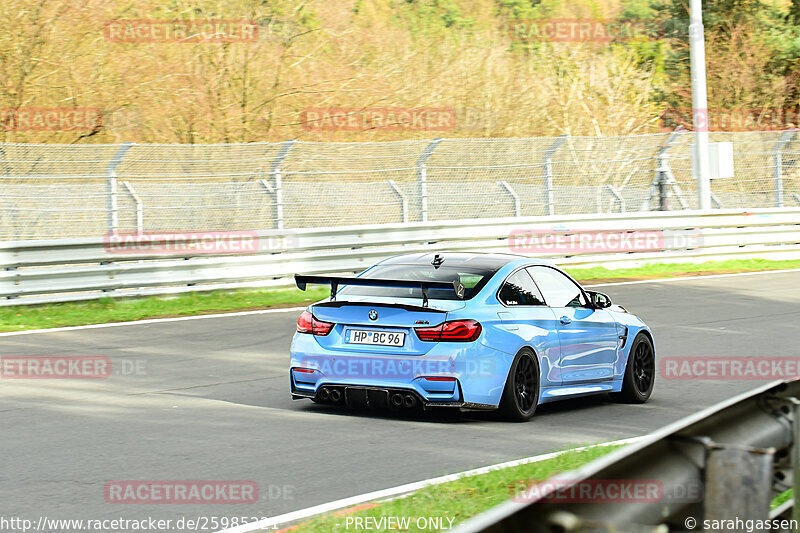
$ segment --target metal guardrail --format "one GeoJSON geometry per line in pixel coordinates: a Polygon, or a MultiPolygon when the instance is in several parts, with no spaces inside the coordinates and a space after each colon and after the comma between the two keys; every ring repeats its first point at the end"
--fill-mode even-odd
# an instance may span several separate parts
{"type": "MultiPolygon", "coordinates": [[[[644,501],[603,500],[560,501],[555,493],[544,491],[529,498],[514,498],[467,521],[455,529],[455,533],[504,532],[634,532],[703,531],[704,520],[733,521],[733,527],[710,528],[719,531],[767,531],[765,527],[749,529],[746,521],[799,518],[792,500],[771,511],[770,504],[774,496],[792,487],[794,495],[800,493],[800,423],[800,380],[768,384],[719,404],[666,427],[638,441],[573,471],[556,476],[544,485],[555,486],[564,493],[568,490],[612,481],[657,480],[663,485],[665,497],[644,501]],[[676,488],[688,489],[678,495],[676,488]],[[735,525],[738,517],[743,525],[735,525]]],[[[771,531],[785,531],[789,529],[770,527],[771,531]]]]}
{"type": "Polygon", "coordinates": [[[106,239],[98,238],[0,242],[0,305],[93,299],[101,295],[114,296],[143,295],[239,287],[292,285],[290,277],[296,273],[308,274],[357,272],[386,257],[407,252],[442,250],[509,252],[550,259],[558,264],[572,266],[606,265],[611,267],[630,266],[649,261],[670,262],[698,262],[751,257],[800,258],[800,208],[771,208],[746,211],[736,210],[621,213],[616,214],[480,219],[307,229],[292,229],[251,232],[258,243],[257,252],[245,254],[202,254],[188,249],[182,252],[179,239],[168,255],[158,248],[129,254],[110,251],[106,239]],[[576,235],[601,231],[613,233],[650,232],[661,236],[657,247],[620,253],[605,248],[583,247],[567,250],[550,248],[541,241],[532,245],[529,237],[576,235]]]}

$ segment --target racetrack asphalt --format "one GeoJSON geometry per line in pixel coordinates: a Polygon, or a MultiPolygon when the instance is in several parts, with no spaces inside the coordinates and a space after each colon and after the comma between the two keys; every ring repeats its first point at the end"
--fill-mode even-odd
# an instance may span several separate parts
{"type": "MultiPolygon", "coordinates": [[[[468,414],[458,418],[402,417],[388,413],[356,412],[291,400],[288,392],[287,353],[298,311],[27,334],[0,338],[0,355],[94,355],[110,357],[114,371],[107,380],[0,380],[0,458],[0,517],[79,519],[213,517],[266,517],[353,495],[477,467],[578,445],[641,435],[762,383],[753,381],[657,380],[654,395],[646,405],[620,405],[601,397],[572,400],[541,407],[531,422],[520,424],[501,422],[486,414],[468,414]],[[106,503],[103,485],[114,480],[253,480],[261,489],[258,503],[233,505],[127,504],[106,503]]],[[[800,356],[796,338],[800,329],[800,272],[775,273],[611,286],[599,289],[644,319],[654,331],[658,356],[800,356]]]]}

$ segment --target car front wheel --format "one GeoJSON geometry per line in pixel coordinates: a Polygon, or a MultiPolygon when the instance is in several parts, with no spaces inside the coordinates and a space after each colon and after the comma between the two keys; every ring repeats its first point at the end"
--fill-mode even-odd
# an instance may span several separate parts
{"type": "Polygon", "coordinates": [[[621,392],[614,395],[614,398],[625,403],[645,403],[651,395],[654,387],[655,375],[655,356],[653,344],[649,337],[645,333],[641,333],[636,336],[631,347],[621,392]]]}

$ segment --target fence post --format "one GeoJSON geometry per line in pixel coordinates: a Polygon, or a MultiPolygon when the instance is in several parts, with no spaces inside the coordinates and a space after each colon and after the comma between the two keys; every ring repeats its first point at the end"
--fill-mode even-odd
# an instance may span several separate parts
{"type": "Polygon", "coordinates": [[[297,142],[295,138],[291,140],[284,141],[281,148],[272,163],[270,172],[273,177],[274,189],[273,188],[274,199],[276,206],[276,229],[284,229],[284,217],[282,191],[282,172],[280,167],[288,155],[294,144],[297,142]]]}
{"type": "Polygon", "coordinates": [[[387,180],[387,183],[392,190],[398,197],[401,201],[402,207],[402,220],[404,223],[409,222],[409,205],[408,200],[405,194],[404,194],[393,180],[387,180]]]}
{"type": "Polygon", "coordinates": [[[520,200],[518,195],[510,185],[505,181],[499,181],[498,183],[506,190],[511,197],[514,205],[514,217],[521,217],[521,205],[520,200]]]}
{"type": "Polygon", "coordinates": [[[784,131],[780,138],[773,147],[773,175],[774,183],[775,207],[784,207],[784,192],[782,170],[782,149],[797,135],[797,129],[784,131]]]}
{"type": "Polygon", "coordinates": [[[657,166],[655,179],[654,181],[656,185],[658,193],[659,206],[658,210],[663,211],[669,210],[669,186],[671,174],[671,168],[668,161],[669,157],[668,151],[673,147],[678,136],[683,131],[680,126],[670,133],[666,141],[659,149],[657,153],[657,166]]]}
{"type": "Polygon", "coordinates": [[[109,234],[114,234],[118,232],[119,222],[117,188],[117,169],[124,158],[127,152],[135,143],[127,142],[121,145],[106,167],[105,171],[106,181],[108,230],[109,234]]]}
{"type": "MultiPolygon", "coordinates": [[[[607,190],[615,199],[619,206],[619,212],[622,213],[626,211],[626,204],[624,198],[616,188],[609,184],[605,184],[603,188],[600,192],[602,193],[603,189],[607,190]]],[[[602,212],[601,207],[601,195],[598,195],[598,213],[602,212]]]]}
{"type": "Polygon", "coordinates": [[[543,169],[545,193],[546,214],[551,215],[555,214],[552,168],[552,159],[555,153],[567,138],[567,135],[560,135],[555,141],[545,152],[543,160],[543,169]]]}
{"type": "Polygon", "coordinates": [[[420,219],[423,222],[428,220],[428,204],[427,181],[427,170],[426,163],[427,161],[443,138],[435,138],[425,149],[417,161],[417,174],[419,201],[420,219]]]}
{"type": "Polygon", "coordinates": [[[143,233],[143,206],[140,198],[133,187],[129,182],[126,181],[121,183],[128,192],[134,202],[136,211],[136,222],[137,234],[142,235],[143,233]]]}

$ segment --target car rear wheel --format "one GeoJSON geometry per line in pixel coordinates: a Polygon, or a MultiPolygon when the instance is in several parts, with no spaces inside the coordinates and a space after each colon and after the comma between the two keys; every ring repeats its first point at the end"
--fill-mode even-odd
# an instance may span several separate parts
{"type": "Polygon", "coordinates": [[[640,333],[633,342],[627,364],[621,392],[612,396],[623,403],[645,403],[651,395],[654,387],[655,375],[655,355],[652,342],[646,334],[640,333]]]}
{"type": "Polygon", "coordinates": [[[508,375],[500,404],[500,412],[504,418],[514,421],[527,421],[534,415],[539,399],[539,386],[540,374],[538,360],[532,350],[525,348],[516,355],[508,375]]]}

